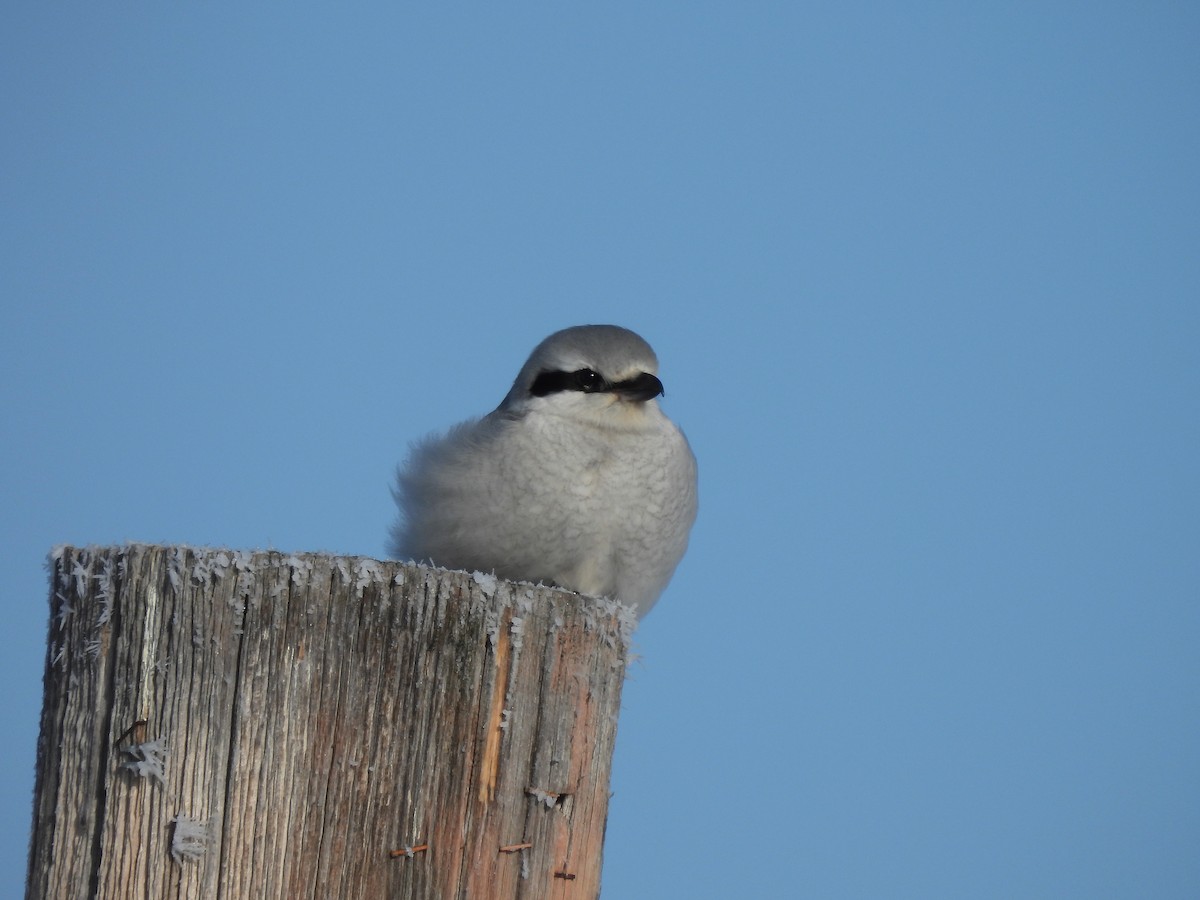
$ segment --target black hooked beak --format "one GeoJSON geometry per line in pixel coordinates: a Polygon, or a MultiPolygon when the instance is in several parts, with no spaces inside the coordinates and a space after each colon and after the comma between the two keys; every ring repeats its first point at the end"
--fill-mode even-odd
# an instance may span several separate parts
{"type": "Polygon", "coordinates": [[[661,395],[666,395],[662,382],[654,375],[647,373],[641,373],[635,377],[624,381],[614,383],[610,389],[621,399],[638,402],[644,402],[661,395]]]}

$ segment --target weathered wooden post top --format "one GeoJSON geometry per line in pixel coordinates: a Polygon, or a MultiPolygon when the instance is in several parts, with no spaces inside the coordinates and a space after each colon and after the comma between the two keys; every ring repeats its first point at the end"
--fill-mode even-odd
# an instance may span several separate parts
{"type": "Polygon", "coordinates": [[[112,548],[59,548],[51,560],[51,611],[27,898],[463,898],[593,898],[598,895],[612,753],[633,617],[624,606],[542,587],[367,558],[132,545],[112,548]]]}

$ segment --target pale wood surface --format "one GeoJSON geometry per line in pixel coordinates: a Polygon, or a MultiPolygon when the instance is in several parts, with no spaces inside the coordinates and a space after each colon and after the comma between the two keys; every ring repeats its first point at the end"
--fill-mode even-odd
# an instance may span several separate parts
{"type": "Polygon", "coordinates": [[[609,776],[632,618],[611,604],[549,589],[365,558],[130,545],[116,548],[60,548],[51,564],[51,616],[28,891],[31,898],[522,898],[590,898],[598,895],[609,776]],[[154,773],[157,746],[166,750],[162,779],[154,773]]]}

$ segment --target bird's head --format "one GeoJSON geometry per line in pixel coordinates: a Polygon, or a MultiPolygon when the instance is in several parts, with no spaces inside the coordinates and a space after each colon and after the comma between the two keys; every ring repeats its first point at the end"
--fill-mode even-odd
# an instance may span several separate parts
{"type": "Polygon", "coordinates": [[[665,391],[657,375],[657,359],[650,345],[631,330],[611,325],[586,325],[568,328],[550,335],[533,350],[500,408],[513,414],[537,410],[583,420],[602,427],[638,430],[649,427],[660,415],[655,399],[665,391]]]}

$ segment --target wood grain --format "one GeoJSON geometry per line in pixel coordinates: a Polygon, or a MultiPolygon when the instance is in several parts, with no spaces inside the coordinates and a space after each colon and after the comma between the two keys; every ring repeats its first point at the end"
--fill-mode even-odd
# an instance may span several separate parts
{"type": "Polygon", "coordinates": [[[59,548],[51,563],[51,614],[27,898],[513,898],[598,897],[611,763],[632,618],[614,604],[547,588],[367,558],[132,545],[118,548],[59,548]]]}

